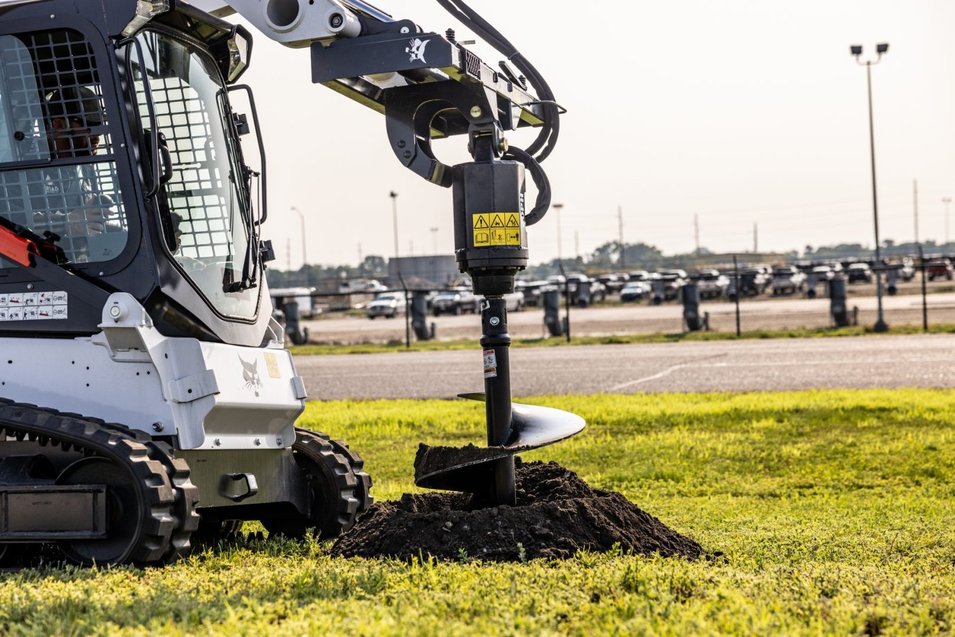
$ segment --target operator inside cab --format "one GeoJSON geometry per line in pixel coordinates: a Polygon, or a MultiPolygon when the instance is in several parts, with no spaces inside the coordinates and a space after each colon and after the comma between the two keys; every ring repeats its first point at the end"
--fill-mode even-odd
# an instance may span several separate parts
{"type": "MultiPolygon", "coordinates": [[[[110,197],[99,192],[97,181],[89,165],[78,164],[66,166],[51,166],[43,172],[43,194],[46,199],[59,198],[62,204],[49,214],[48,224],[52,232],[72,240],[75,261],[83,261],[89,258],[89,237],[103,234],[114,203],[110,197]]],[[[100,100],[92,90],[84,86],[55,89],[44,98],[48,124],[47,137],[52,157],[56,160],[94,156],[100,144],[100,135],[92,130],[102,125],[105,119],[100,100]]]]}

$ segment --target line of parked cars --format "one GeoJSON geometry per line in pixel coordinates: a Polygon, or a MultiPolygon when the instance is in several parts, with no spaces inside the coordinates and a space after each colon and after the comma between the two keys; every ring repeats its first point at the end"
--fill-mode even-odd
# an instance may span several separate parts
{"type": "MultiPolygon", "coordinates": [[[[470,288],[462,287],[456,287],[452,289],[427,291],[426,300],[426,310],[434,316],[446,315],[458,315],[480,312],[483,296],[474,294],[470,288]]],[[[380,292],[366,307],[366,314],[369,319],[374,319],[380,317],[393,318],[407,311],[408,304],[403,290],[380,292]]],[[[513,312],[522,311],[526,305],[524,294],[520,290],[504,295],[507,311],[513,312]]]]}
{"type": "MultiPolygon", "coordinates": [[[[689,282],[695,283],[702,300],[726,298],[753,297],[769,293],[775,296],[806,294],[811,297],[818,286],[824,286],[835,277],[843,277],[849,284],[873,283],[875,275],[872,266],[864,262],[841,263],[833,262],[824,264],[771,266],[760,264],[741,266],[738,271],[709,268],[690,273],[682,269],[666,269],[655,272],[636,270],[624,273],[607,273],[592,277],[582,273],[556,274],[541,280],[528,280],[519,277],[515,284],[516,292],[505,296],[508,311],[522,311],[526,306],[542,306],[542,296],[548,291],[558,291],[560,298],[583,308],[615,296],[623,303],[647,301],[655,304],[679,299],[683,287],[689,282]]],[[[469,287],[460,286],[428,293],[427,309],[433,316],[479,313],[483,297],[474,294],[469,287]]],[[[367,305],[367,316],[372,319],[380,316],[392,318],[407,311],[405,296],[402,291],[384,291],[367,305]]],[[[955,267],[948,258],[936,258],[926,262],[926,273],[929,280],[955,280],[955,267]]],[[[909,281],[914,277],[916,271],[910,259],[890,265],[893,280],[909,281]]]]}

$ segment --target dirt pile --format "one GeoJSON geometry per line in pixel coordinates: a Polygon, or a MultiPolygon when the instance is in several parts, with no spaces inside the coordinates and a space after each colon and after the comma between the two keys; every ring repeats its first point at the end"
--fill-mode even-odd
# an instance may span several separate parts
{"type": "Polygon", "coordinates": [[[422,555],[449,560],[469,558],[497,561],[514,561],[537,558],[568,558],[579,550],[606,551],[618,543],[623,551],[641,554],[679,555],[695,560],[705,553],[695,541],[674,531],[627,500],[619,493],[593,489],[575,474],[554,462],[522,463],[516,458],[517,507],[503,506],[473,510],[469,508],[470,495],[451,493],[405,494],[400,500],[377,503],[332,547],[332,554],[344,556],[412,558],[422,555]]]}

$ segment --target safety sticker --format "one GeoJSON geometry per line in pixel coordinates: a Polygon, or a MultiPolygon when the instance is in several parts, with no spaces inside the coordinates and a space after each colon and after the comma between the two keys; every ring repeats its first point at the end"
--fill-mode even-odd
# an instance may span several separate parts
{"type": "Polygon", "coordinates": [[[484,378],[493,378],[497,376],[497,363],[495,349],[486,349],[483,351],[484,367],[484,378]]]}
{"type": "Polygon", "coordinates": [[[516,212],[495,212],[491,213],[472,213],[473,243],[475,247],[502,246],[521,246],[520,214],[516,212]]]}
{"type": "Polygon", "coordinates": [[[34,320],[64,320],[68,318],[68,293],[64,291],[45,291],[41,292],[9,293],[0,294],[0,322],[34,320]]]}

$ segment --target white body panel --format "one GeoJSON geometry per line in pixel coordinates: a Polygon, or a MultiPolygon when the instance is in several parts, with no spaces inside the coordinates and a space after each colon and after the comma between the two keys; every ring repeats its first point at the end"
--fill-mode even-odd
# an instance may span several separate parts
{"type": "Polygon", "coordinates": [[[189,338],[169,338],[157,333],[143,307],[130,295],[119,293],[110,296],[103,313],[102,332],[91,337],[64,339],[0,338],[0,397],[100,418],[158,435],[177,435],[182,449],[273,449],[290,447],[295,439],[293,422],[304,409],[304,385],[295,372],[290,354],[279,345],[267,348],[251,348],[204,342],[189,338]]]}

